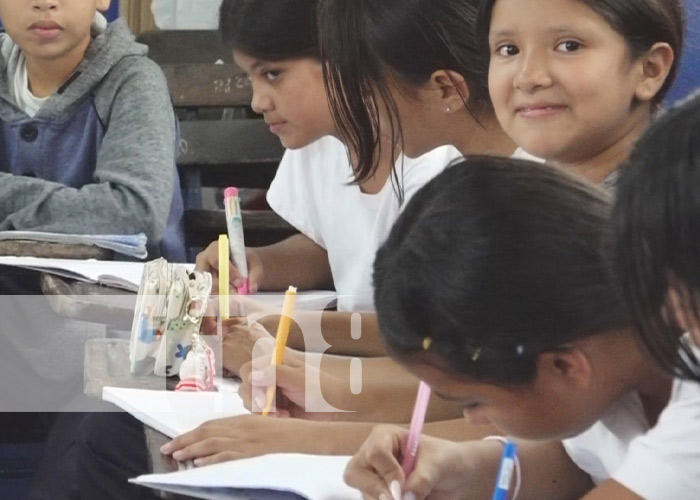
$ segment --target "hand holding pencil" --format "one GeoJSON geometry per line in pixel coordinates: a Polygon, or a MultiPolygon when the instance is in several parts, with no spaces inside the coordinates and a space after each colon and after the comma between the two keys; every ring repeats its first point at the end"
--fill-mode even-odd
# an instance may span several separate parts
{"type": "MultiPolygon", "coordinates": [[[[220,269],[218,241],[214,241],[204,250],[197,255],[195,269],[199,271],[206,271],[212,273],[213,283],[213,289],[218,291],[218,284],[220,275],[219,270],[220,269]]],[[[264,271],[262,261],[254,249],[248,248],[246,251],[246,257],[248,272],[249,293],[253,294],[257,292],[264,275],[264,271]]],[[[233,261],[229,259],[229,294],[237,294],[238,287],[243,285],[244,279],[239,270],[233,261]]]]}

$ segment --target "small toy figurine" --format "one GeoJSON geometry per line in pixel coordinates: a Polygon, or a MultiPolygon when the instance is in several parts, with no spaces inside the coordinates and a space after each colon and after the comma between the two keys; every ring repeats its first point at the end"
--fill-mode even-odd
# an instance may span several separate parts
{"type": "Polygon", "coordinates": [[[179,369],[179,375],[180,381],[177,385],[175,390],[190,391],[214,391],[214,386],[215,366],[213,350],[202,341],[197,333],[193,334],[192,347],[187,354],[179,369]]]}

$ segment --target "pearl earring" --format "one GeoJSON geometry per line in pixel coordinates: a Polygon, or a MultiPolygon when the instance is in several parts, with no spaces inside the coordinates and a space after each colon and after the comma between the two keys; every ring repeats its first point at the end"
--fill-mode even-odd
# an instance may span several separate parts
{"type": "Polygon", "coordinates": [[[452,112],[451,111],[451,107],[449,106],[447,106],[446,111],[448,113],[452,112]]]}

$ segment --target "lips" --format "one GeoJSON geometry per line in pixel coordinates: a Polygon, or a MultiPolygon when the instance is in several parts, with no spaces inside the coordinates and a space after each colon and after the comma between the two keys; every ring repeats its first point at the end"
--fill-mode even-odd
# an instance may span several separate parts
{"type": "Polygon", "coordinates": [[[281,129],[285,124],[287,122],[282,121],[274,122],[270,122],[266,121],[266,123],[269,127],[272,133],[276,133],[281,130],[281,129]]]}
{"type": "Polygon", "coordinates": [[[553,103],[539,102],[529,104],[521,105],[516,108],[516,114],[523,117],[530,118],[544,117],[551,116],[566,108],[565,105],[553,103]]]}
{"type": "Polygon", "coordinates": [[[43,21],[38,21],[29,26],[29,30],[33,33],[39,38],[43,40],[50,40],[54,39],[59,36],[63,29],[63,27],[57,23],[53,21],[47,20],[41,20],[43,21]]]}
{"type": "Polygon", "coordinates": [[[57,23],[53,21],[47,20],[41,20],[43,21],[38,21],[29,26],[29,30],[59,30],[63,27],[57,23]]]}

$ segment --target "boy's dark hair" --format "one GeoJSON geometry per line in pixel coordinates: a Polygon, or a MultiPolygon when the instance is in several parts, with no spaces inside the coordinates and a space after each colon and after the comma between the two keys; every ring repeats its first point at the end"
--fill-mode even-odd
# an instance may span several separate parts
{"type": "Polygon", "coordinates": [[[490,107],[487,84],[488,68],[488,55],[480,52],[476,35],[476,16],[479,0],[454,0],[448,1],[418,0],[319,0],[319,34],[326,86],[336,126],[351,150],[356,152],[358,158],[356,172],[358,182],[371,178],[376,170],[380,156],[379,115],[383,105],[387,107],[392,150],[403,149],[401,128],[395,102],[388,87],[387,78],[397,79],[409,93],[412,87],[426,83],[434,72],[441,69],[454,71],[465,77],[469,89],[468,110],[478,111],[485,106],[490,107]],[[377,93],[383,102],[378,102],[377,93]]]}
{"type": "Polygon", "coordinates": [[[637,327],[641,341],[650,355],[668,372],[700,381],[700,361],[681,340],[679,328],[675,325],[673,308],[668,303],[668,290],[671,285],[681,296],[685,308],[700,318],[700,92],[659,116],[638,142],[628,162],[621,170],[614,213],[616,231],[615,261],[624,299],[637,327]]]}
{"type": "MultiPolygon", "coordinates": [[[[630,50],[631,58],[636,59],[658,42],[667,42],[672,49],[675,57],[667,78],[660,90],[653,99],[653,103],[660,103],[674,81],[682,51],[685,29],[685,13],[682,0],[575,0],[590,8],[608,22],[612,28],[623,36],[630,50]]],[[[478,16],[479,36],[485,53],[489,53],[488,37],[493,7],[498,0],[483,0],[478,16]]]]}
{"type": "Polygon", "coordinates": [[[427,184],[410,201],[377,254],[374,269],[375,301],[381,334],[390,353],[402,361],[425,363],[484,382],[502,385],[527,383],[536,376],[536,359],[541,352],[565,349],[568,342],[588,335],[610,331],[627,326],[610,273],[604,245],[611,235],[611,202],[607,194],[592,185],[550,167],[529,161],[489,157],[472,157],[447,169],[427,184]],[[424,350],[424,338],[431,338],[429,350],[424,350]]]}
{"type": "Polygon", "coordinates": [[[317,0],[223,0],[220,9],[219,28],[223,41],[235,49],[243,52],[250,56],[270,61],[311,57],[319,59],[319,53],[316,20],[316,12],[317,0]]]}

